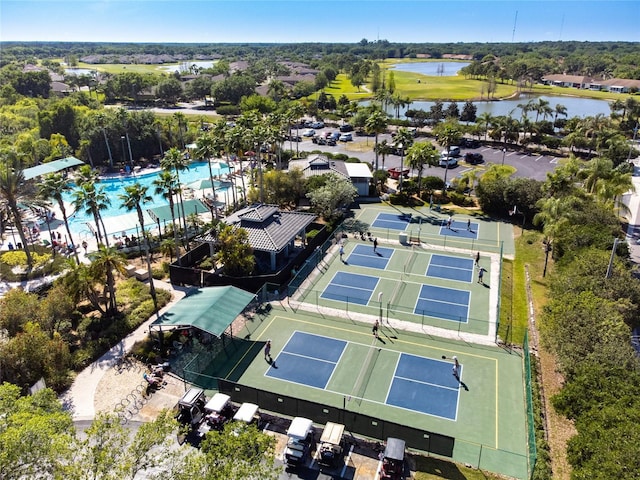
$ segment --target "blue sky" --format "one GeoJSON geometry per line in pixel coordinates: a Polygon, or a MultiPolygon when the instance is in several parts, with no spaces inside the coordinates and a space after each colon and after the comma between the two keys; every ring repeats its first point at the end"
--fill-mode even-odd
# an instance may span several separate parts
{"type": "Polygon", "coordinates": [[[603,41],[607,40],[640,41],[640,0],[606,1],[572,0],[504,1],[366,0],[357,1],[317,0],[259,1],[251,0],[78,0],[0,0],[0,41],[79,41],[212,43],[227,42],[357,42],[364,38],[369,40],[384,39],[394,42],[495,42],[559,40],[603,41]]]}

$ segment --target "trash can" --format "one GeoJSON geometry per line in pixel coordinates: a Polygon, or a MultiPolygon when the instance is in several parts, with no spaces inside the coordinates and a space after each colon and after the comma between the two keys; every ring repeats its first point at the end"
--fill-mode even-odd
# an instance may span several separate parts
{"type": "Polygon", "coordinates": [[[405,233],[399,233],[399,240],[400,244],[406,244],[407,242],[407,234],[405,233]]]}

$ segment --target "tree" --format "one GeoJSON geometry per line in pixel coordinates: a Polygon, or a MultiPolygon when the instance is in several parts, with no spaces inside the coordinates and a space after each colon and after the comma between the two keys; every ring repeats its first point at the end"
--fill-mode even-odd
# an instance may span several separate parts
{"type": "Polygon", "coordinates": [[[357,190],[347,178],[333,174],[326,174],[326,183],[321,187],[307,193],[307,198],[309,198],[313,209],[326,220],[329,221],[342,216],[342,208],[346,208],[353,202],[357,195],[357,190]]]}
{"type": "Polygon", "coordinates": [[[85,209],[85,213],[93,215],[96,231],[98,243],[102,243],[104,241],[107,246],[109,245],[108,237],[104,223],[100,212],[105,209],[110,205],[111,201],[103,188],[94,181],[82,181],[73,193],[75,210],[85,209]]]}
{"type": "Polygon", "coordinates": [[[0,386],[0,466],[0,478],[7,480],[22,480],[40,478],[64,478],[63,471],[64,459],[69,458],[72,452],[72,443],[75,433],[75,429],[69,414],[64,411],[54,392],[49,389],[41,390],[32,395],[21,396],[20,387],[3,382],[0,386]]]}
{"type": "MultiPolygon", "coordinates": [[[[38,184],[38,192],[40,197],[44,199],[51,199],[55,201],[62,214],[69,241],[72,245],[76,245],[70,230],[63,194],[72,190],[66,178],[60,173],[51,173],[51,174],[44,176],[42,182],[38,184]]],[[[80,262],[77,249],[74,249],[75,258],[78,263],[80,262]]]]}
{"type": "Polygon", "coordinates": [[[385,139],[381,141],[383,142],[378,143],[376,147],[373,147],[377,150],[376,151],[377,154],[382,156],[382,163],[381,167],[384,171],[385,166],[385,162],[386,156],[391,154],[393,150],[392,151],[392,146],[390,145],[386,139],[385,139]]]}
{"type": "Polygon", "coordinates": [[[185,235],[187,231],[186,220],[184,209],[180,179],[180,171],[188,169],[189,160],[181,153],[179,149],[172,147],[165,154],[161,161],[161,168],[166,171],[174,170],[177,184],[178,186],[177,191],[179,199],[179,206],[182,216],[185,235]]]}
{"type": "MultiPolygon", "coordinates": [[[[451,147],[458,144],[462,136],[462,133],[457,122],[447,122],[437,125],[434,129],[434,133],[437,137],[438,141],[447,151],[447,157],[449,157],[451,147]]],[[[444,181],[446,186],[447,178],[448,168],[445,168],[445,172],[444,181]]]]}
{"type": "Polygon", "coordinates": [[[422,172],[425,165],[430,167],[438,165],[439,155],[434,145],[430,142],[420,142],[412,144],[407,151],[407,160],[410,167],[419,173],[417,174],[418,195],[420,196],[421,192],[421,186],[422,172]]]}
{"type": "Polygon", "coordinates": [[[375,136],[374,153],[375,151],[375,166],[374,170],[378,170],[378,156],[379,152],[378,147],[378,142],[379,134],[384,132],[386,129],[388,121],[386,114],[381,111],[382,110],[375,109],[368,117],[365,123],[365,130],[369,133],[373,133],[375,136]]]}
{"type": "MultiPolygon", "coordinates": [[[[401,155],[401,159],[400,168],[401,172],[404,168],[404,157],[407,150],[413,143],[413,135],[408,129],[404,127],[400,127],[397,131],[395,139],[396,146],[400,149],[401,155]]],[[[403,177],[402,173],[399,177],[398,186],[398,190],[402,189],[403,177]]]]}
{"type": "Polygon", "coordinates": [[[124,275],[125,273],[126,257],[115,248],[102,245],[99,245],[97,251],[89,254],[91,264],[89,268],[90,273],[93,278],[100,278],[106,280],[101,283],[106,284],[106,288],[109,293],[106,313],[114,316],[117,312],[117,306],[114,271],[124,275]]]}
{"type": "MultiPolygon", "coordinates": [[[[211,185],[213,201],[215,202],[216,198],[215,187],[211,162],[212,158],[213,157],[218,154],[222,145],[220,141],[213,134],[205,133],[196,138],[196,154],[207,161],[209,172],[209,177],[211,185]]],[[[212,217],[218,218],[218,212],[214,202],[214,206],[212,209],[212,217]]]]}
{"type": "Polygon", "coordinates": [[[460,121],[468,122],[476,122],[476,116],[477,108],[471,101],[467,101],[464,105],[462,112],[460,116],[460,121]]]}
{"type": "Polygon", "coordinates": [[[246,230],[242,228],[235,228],[230,225],[225,225],[221,230],[218,236],[218,243],[219,249],[216,255],[216,260],[223,264],[223,268],[226,275],[231,276],[243,276],[248,275],[253,272],[255,264],[252,247],[248,242],[248,234],[246,230]]]}
{"type": "Polygon", "coordinates": [[[150,245],[148,233],[145,227],[144,215],[143,214],[142,205],[152,201],[152,197],[147,194],[148,188],[136,182],[132,185],[125,186],[125,194],[120,195],[119,198],[127,211],[135,210],[137,214],[145,246],[145,253],[147,268],[149,275],[149,284],[150,292],[154,305],[155,312],[158,313],[158,306],[157,299],[152,272],[150,250],[150,245]]]}
{"type": "Polygon", "coordinates": [[[180,256],[178,234],[179,226],[176,228],[175,209],[175,204],[174,197],[178,194],[179,188],[176,177],[170,171],[162,170],[152,184],[155,186],[154,194],[161,195],[168,201],[172,220],[172,230],[174,237],[172,244],[175,251],[176,257],[180,263],[180,256]]]}
{"type": "Polygon", "coordinates": [[[22,212],[20,206],[22,204],[30,205],[32,196],[31,187],[25,181],[24,174],[19,162],[15,158],[11,159],[5,156],[3,166],[0,162],[0,199],[8,212],[15,228],[18,232],[26,257],[28,268],[31,269],[33,265],[33,260],[30,249],[27,244],[27,239],[22,226],[22,212]]]}
{"type": "Polygon", "coordinates": [[[160,82],[157,87],[156,94],[159,98],[170,104],[175,104],[180,97],[181,97],[183,93],[182,86],[179,80],[173,78],[169,78],[160,82]]]}

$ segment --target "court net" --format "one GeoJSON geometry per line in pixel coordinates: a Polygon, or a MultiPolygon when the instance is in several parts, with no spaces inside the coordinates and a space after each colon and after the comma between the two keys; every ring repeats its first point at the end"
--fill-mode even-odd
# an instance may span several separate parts
{"type": "Polygon", "coordinates": [[[360,405],[372,374],[375,368],[375,365],[380,352],[380,350],[377,346],[378,339],[374,337],[373,341],[369,349],[353,388],[351,397],[360,405]]]}

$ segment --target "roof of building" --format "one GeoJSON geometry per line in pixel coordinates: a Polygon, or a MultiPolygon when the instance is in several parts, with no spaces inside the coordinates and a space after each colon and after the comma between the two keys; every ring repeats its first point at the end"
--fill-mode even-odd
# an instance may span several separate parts
{"type": "Polygon", "coordinates": [[[373,175],[369,167],[366,163],[345,163],[345,167],[350,178],[373,178],[373,175]]]}
{"type": "Polygon", "coordinates": [[[198,288],[188,292],[186,296],[174,305],[156,321],[151,324],[155,327],[172,326],[195,327],[218,337],[222,335],[227,328],[254,298],[254,294],[232,286],[198,288]]]}
{"type": "Polygon", "coordinates": [[[225,218],[223,222],[248,231],[248,241],[254,250],[269,252],[279,252],[310,224],[316,219],[316,214],[286,211],[279,210],[277,206],[260,204],[245,208],[225,218]]]}
{"type": "Polygon", "coordinates": [[[68,168],[84,164],[84,162],[72,156],[62,159],[53,161],[29,168],[23,170],[25,180],[29,180],[37,177],[43,175],[56,172],[68,168]]]}
{"type": "Polygon", "coordinates": [[[330,159],[325,155],[319,154],[315,154],[303,159],[293,160],[289,161],[289,170],[296,168],[302,170],[304,179],[316,175],[320,175],[328,173],[334,173],[346,178],[350,178],[344,161],[330,159]]]}
{"type": "Polygon", "coordinates": [[[575,75],[555,74],[544,75],[542,79],[546,81],[551,81],[572,83],[585,84],[589,84],[594,80],[590,77],[586,76],[575,75]]]}

